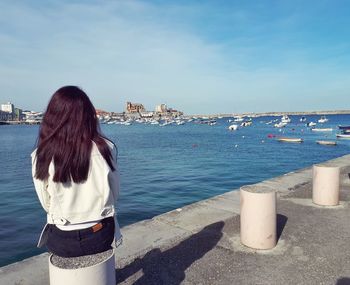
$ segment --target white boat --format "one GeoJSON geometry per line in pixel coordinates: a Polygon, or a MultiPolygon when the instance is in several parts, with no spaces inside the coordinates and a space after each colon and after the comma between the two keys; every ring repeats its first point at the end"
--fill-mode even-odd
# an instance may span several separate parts
{"type": "Polygon", "coordinates": [[[172,121],[165,121],[164,123],[158,125],[162,127],[165,126],[170,125],[174,122],[172,121]]]}
{"type": "Polygon", "coordinates": [[[276,123],[274,126],[274,127],[279,128],[285,127],[287,124],[286,122],[278,122],[280,123],[276,123]]]}
{"type": "Polygon", "coordinates": [[[303,142],[303,139],[299,138],[291,138],[285,137],[281,137],[277,139],[278,141],[283,142],[299,143],[303,142]]]}
{"type": "Polygon", "coordinates": [[[227,128],[232,131],[234,131],[238,129],[238,125],[234,124],[231,125],[227,128]]]}
{"type": "Polygon", "coordinates": [[[252,121],[245,121],[247,122],[242,122],[240,126],[244,127],[252,125],[252,121]]]}
{"type": "Polygon", "coordinates": [[[240,116],[236,116],[234,120],[236,122],[241,122],[245,119],[244,118],[240,116]]]}
{"type": "Polygon", "coordinates": [[[325,116],[321,116],[321,117],[318,121],[319,123],[323,123],[328,122],[328,120],[325,116]]]}
{"type": "Polygon", "coordinates": [[[310,127],[316,126],[316,123],[314,122],[310,122],[306,124],[309,128],[310,127]]]}
{"type": "Polygon", "coordinates": [[[312,128],[311,131],[318,132],[331,132],[334,130],[331,128],[312,128]]]}
{"type": "Polygon", "coordinates": [[[283,115],[281,119],[281,122],[286,123],[290,123],[291,121],[291,119],[287,116],[289,115],[283,115]]]}
{"type": "Polygon", "coordinates": [[[334,141],[329,141],[319,140],[321,141],[316,141],[317,144],[323,145],[327,145],[334,146],[338,144],[334,141]]]}
{"type": "Polygon", "coordinates": [[[336,137],[339,138],[343,138],[350,139],[350,134],[337,134],[336,137]]]}
{"type": "Polygon", "coordinates": [[[306,121],[306,117],[304,116],[303,115],[300,119],[300,122],[305,122],[306,121]]]}

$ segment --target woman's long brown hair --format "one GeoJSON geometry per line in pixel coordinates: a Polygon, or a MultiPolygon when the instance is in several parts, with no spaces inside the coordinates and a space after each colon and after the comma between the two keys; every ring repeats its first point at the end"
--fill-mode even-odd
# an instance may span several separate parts
{"type": "Polygon", "coordinates": [[[35,178],[42,180],[48,179],[49,173],[49,166],[52,160],[55,172],[53,178],[53,182],[58,182],[65,183],[73,181],[76,183],[82,183],[87,180],[89,170],[92,145],[95,142],[101,154],[113,172],[115,170],[112,161],[112,154],[104,138],[99,131],[99,127],[95,109],[87,95],[79,88],[75,86],[66,86],[57,90],[53,95],[49,103],[40,127],[36,157],[36,171],[35,178]]]}

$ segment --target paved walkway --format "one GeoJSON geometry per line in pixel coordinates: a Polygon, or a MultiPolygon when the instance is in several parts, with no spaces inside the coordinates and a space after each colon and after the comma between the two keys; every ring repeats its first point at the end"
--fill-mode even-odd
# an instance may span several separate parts
{"type": "Polygon", "coordinates": [[[272,250],[257,251],[241,245],[239,234],[239,215],[209,225],[197,233],[192,235],[172,247],[164,249],[157,248],[150,251],[144,256],[117,270],[117,278],[120,284],[206,284],[210,285],[219,284],[332,284],[342,285],[350,284],[350,185],[343,185],[341,193],[342,203],[336,207],[319,207],[311,204],[311,184],[307,183],[280,198],[278,202],[278,234],[279,238],[277,246],[272,250]]]}

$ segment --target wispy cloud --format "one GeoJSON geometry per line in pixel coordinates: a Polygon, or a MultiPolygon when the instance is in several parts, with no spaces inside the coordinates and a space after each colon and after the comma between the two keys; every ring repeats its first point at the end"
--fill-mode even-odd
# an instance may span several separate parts
{"type": "Polygon", "coordinates": [[[216,7],[211,4],[157,4],[141,1],[108,1],[76,2],[50,1],[44,4],[26,4],[19,2],[1,2],[0,7],[0,51],[2,55],[0,63],[0,83],[2,87],[0,101],[12,100],[16,105],[36,109],[44,108],[51,94],[61,85],[74,84],[82,86],[90,96],[97,107],[109,110],[122,110],[127,100],[142,102],[151,110],[155,104],[164,102],[188,113],[203,113],[252,111],[340,108],[344,105],[329,98],[336,94],[341,100],[350,86],[348,79],[343,72],[349,70],[338,61],[350,59],[344,52],[348,46],[347,42],[340,42],[333,46],[320,47],[316,50],[297,30],[301,21],[298,12],[287,10],[283,16],[269,19],[270,13],[266,10],[262,10],[265,15],[259,16],[254,7],[216,7]],[[329,56],[323,56],[328,50],[329,56]]]}

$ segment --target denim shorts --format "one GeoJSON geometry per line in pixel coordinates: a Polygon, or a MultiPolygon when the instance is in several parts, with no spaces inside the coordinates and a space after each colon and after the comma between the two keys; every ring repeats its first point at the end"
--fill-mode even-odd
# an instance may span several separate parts
{"type": "Polygon", "coordinates": [[[106,251],[112,248],[111,245],[113,243],[115,226],[113,217],[104,218],[100,223],[102,224],[102,228],[94,231],[92,227],[90,228],[79,230],[65,231],[61,230],[52,224],[48,225],[48,235],[46,245],[48,251],[58,256],[65,257],[75,257],[94,254],[106,251]]]}

